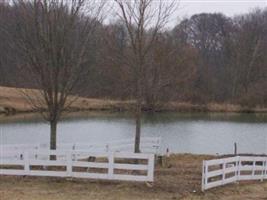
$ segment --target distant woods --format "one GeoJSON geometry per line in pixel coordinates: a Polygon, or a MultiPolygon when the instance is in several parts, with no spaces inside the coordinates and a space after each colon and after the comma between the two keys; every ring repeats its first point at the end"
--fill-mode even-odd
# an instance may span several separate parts
{"type": "MultiPolygon", "coordinates": [[[[62,114],[76,99],[72,94],[78,91],[82,86],[83,81],[87,79],[89,68],[92,64],[91,62],[93,53],[90,45],[94,43],[94,36],[101,19],[101,12],[103,4],[92,1],[88,2],[84,0],[60,1],[62,0],[36,0],[30,1],[22,0],[12,1],[12,7],[4,6],[1,18],[5,18],[1,26],[2,39],[6,41],[6,47],[10,50],[6,57],[6,62],[1,65],[9,67],[9,61],[13,61],[17,67],[15,70],[16,74],[10,74],[17,85],[21,84],[25,87],[33,87],[39,90],[23,91],[23,95],[31,105],[33,109],[39,111],[46,121],[50,123],[50,149],[56,149],[57,143],[57,124],[60,119],[62,114]],[[17,77],[22,77],[22,79],[17,79],[17,77]]],[[[56,158],[52,155],[51,159],[56,158]]]]}
{"type": "MultiPolygon", "coordinates": [[[[149,51],[145,55],[142,65],[142,87],[143,95],[142,100],[146,109],[153,109],[167,101],[185,101],[200,104],[215,102],[237,103],[248,106],[267,106],[267,9],[263,10],[258,9],[247,14],[230,18],[220,13],[212,14],[206,13],[194,15],[181,21],[172,30],[161,30],[157,32],[149,51]]],[[[71,93],[87,97],[121,99],[134,99],[137,95],[136,82],[133,68],[129,67],[129,55],[132,51],[131,37],[127,28],[135,31],[136,27],[128,27],[120,20],[107,24],[100,21],[91,24],[90,31],[82,29],[91,16],[75,17],[75,29],[71,29],[66,41],[58,35],[54,36],[74,49],[70,52],[64,52],[66,60],[59,61],[58,66],[64,62],[73,63],[81,69],[85,76],[78,76],[84,80],[74,87],[71,93]],[[77,50],[78,46],[85,48],[82,53],[82,60],[76,59],[81,51],[77,50]],[[89,42],[84,45],[85,40],[89,42]],[[84,39],[79,40],[80,36],[84,39]]],[[[29,66],[24,65],[25,56],[19,51],[15,51],[16,48],[26,48],[35,55],[37,50],[47,50],[45,46],[34,47],[34,40],[40,39],[33,33],[32,38],[27,35],[27,31],[33,30],[31,26],[36,26],[36,22],[20,23],[26,27],[17,27],[18,20],[28,19],[30,14],[34,15],[34,10],[26,15],[22,7],[0,3],[0,85],[22,87],[38,87],[35,83],[34,73],[29,73],[29,66]],[[28,47],[23,45],[17,46],[18,42],[11,41],[28,40],[28,47]],[[18,33],[22,34],[25,30],[24,38],[17,38],[18,33]]],[[[147,27],[144,31],[145,37],[150,37],[154,32],[147,27]]],[[[64,19],[60,25],[63,36],[64,29],[72,25],[64,23],[64,19]]],[[[66,12],[62,17],[71,23],[71,16],[66,12]]],[[[56,50],[61,47],[51,45],[56,50]]],[[[40,44],[46,45],[48,41],[44,41],[40,44]]],[[[69,70],[64,72],[70,77],[69,70]]],[[[50,32],[44,29],[44,34],[50,32]]],[[[44,62],[48,61],[43,57],[44,62]]],[[[37,61],[32,59],[32,63],[37,61]]],[[[29,10],[33,9],[29,6],[29,10]]]]}

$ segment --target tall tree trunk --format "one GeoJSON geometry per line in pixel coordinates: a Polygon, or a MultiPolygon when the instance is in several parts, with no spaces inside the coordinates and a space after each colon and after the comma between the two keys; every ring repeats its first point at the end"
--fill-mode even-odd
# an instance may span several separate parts
{"type": "MultiPolygon", "coordinates": [[[[140,153],[140,146],[141,128],[141,122],[142,104],[142,88],[143,84],[142,79],[142,62],[139,63],[141,63],[139,68],[137,76],[136,89],[136,106],[135,115],[136,125],[135,142],[135,150],[134,148],[135,153],[140,153]]],[[[139,60],[141,60],[140,58],[139,60]]]]}
{"type": "MultiPolygon", "coordinates": [[[[56,150],[57,138],[57,121],[55,120],[53,121],[51,121],[50,124],[50,149],[52,150],[56,150]]],[[[50,160],[56,160],[56,156],[54,155],[50,155],[50,160]]]]}
{"type": "Polygon", "coordinates": [[[136,125],[135,142],[135,150],[134,148],[135,153],[140,153],[140,145],[141,129],[141,102],[139,98],[138,99],[136,103],[136,111],[135,115],[136,125]]]}
{"type": "Polygon", "coordinates": [[[50,148],[51,150],[55,150],[56,148],[57,139],[56,134],[57,136],[57,121],[51,121],[50,124],[50,148]]]}

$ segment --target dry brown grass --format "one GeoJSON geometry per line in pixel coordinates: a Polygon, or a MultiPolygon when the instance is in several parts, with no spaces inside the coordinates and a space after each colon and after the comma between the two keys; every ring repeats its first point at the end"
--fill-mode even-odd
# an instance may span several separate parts
{"type": "Polygon", "coordinates": [[[172,111],[191,112],[233,112],[231,113],[248,112],[265,113],[267,112],[267,108],[259,107],[251,108],[245,107],[240,106],[242,105],[238,105],[226,103],[220,103],[222,104],[216,103],[209,103],[205,105],[195,105],[190,103],[184,102],[171,102],[161,107],[163,108],[160,109],[167,111],[172,111]]]}
{"type": "MultiPolygon", "coordinates": [[[[28,89],[13,88],[7,87],[0,87],[0,113],[3,112],[3,113],[8,111],[6,110],[12,110],[15,112],[31,112],[33,111],[32,107],[27,100],[23,94],[25,93],[25,92],[29,94],[36,93],[36,90],[28,89]]],[[[85,110],[124,110],[130,107],[132,103],[131,101],[119,101],[107,99],[98,99],[78,97],[75,102],[71,105],[70,110],[76,111],[85,110]]],[[[72,100],[75,97],[71,96],[72,100]]]]}
{"type": "Polygon", "coordinates": [[[18,89],[6,87],[0,87],[0,113],[1,111],[4,112],[6,108],[7,109],[8,109],[12,108],[18,111],[27,111],[31,110],[31,109],[30,105],[26,102],[24,98],[22,98],[21,94],[18,89]]]}
{"type": "Polygon", "coordinates": [[[252,182],[236,184],[232,184],[222,187],[210,190],[204,193],[200,192],[201,176],[201,168],[202,160],[212,158],[212,156],[205,156],[184,154],[182,155],[173,155],[168,159],[166,167],[157,166],[155,172],[155,181],[152,187],[144,183],[139,183],[107,181],[82,180],[78,179],[72,180],[60,178],[18,177],[4,176],[0,177],[0,199],[3,200],[17,199],[22,200],[61,200],[65,199],[72,200],[76,199],[83,200],[87,199],[98,200],[118,200],[122,199],[135,200],[143,200],[147,199],[164,200],[172,199],[197,200],[208,199],[206,200],[221,199],[231,200],[256,199],[267,199],[267,182],[252,182]]]}
{"type": "MultiPolygon", "coordinates": [[[[157,111],[166,111],[189,112],[267,112],[267,108],[257,107],[253,108],[249,108],[243,107],[239,105],[227,104],[210,103],[206,105],[196,105],[186,102],[169,102],[157,108],[157,111]]],[[[105,99],[98,99],[78,97],[76,101],[70,106],[70,111],[87,111],[91,110],[96,111],[121,111],[133,109],[134,101],[124,101],[105,99]]],[[[31,106],[22,95],[22,89],[17,88],[4,87],[0,87],[0,113],[6,113],[11,110],[13,113],[24,112],[34,112],[31,106]]],[[[37,90],[26,89],[28,90],[23,89],[30,94],[37,90]]]]}

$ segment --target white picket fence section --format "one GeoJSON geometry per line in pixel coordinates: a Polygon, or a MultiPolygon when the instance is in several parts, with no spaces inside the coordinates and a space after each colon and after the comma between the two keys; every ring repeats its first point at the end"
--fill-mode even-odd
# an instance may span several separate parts
{"type": "MultiPolygon", "coordinates": [[[[128,139],[126,140],[117,140],[104,143],[96,143],[92,144],[84,143],[69,143],[59,144],[57,145],[57,149],[71,150],[87,150],[101,152],[117,151],[118,152],[134,152],[134,139],[128,139]]],[[[141,152],[148,153],[152,153],[157,154],[159,150],[161,142],[161,138],[159,137],[142,137],[141,140],[140,146],[141,152]]]]}
{"type": "Polygon", "coordinates": [[[261,180],[267,179],[267,157],[247,156],[237,156],[233,157],[227,158],[205,161],[203,161],[202,184],[202,191],[215,187],[221,186],[226,184],[244,180],[261,180]]]}
{"type": "Polygon", "coordinates": [[[152,182],[154,178],[154,154],[137,153],[124,152],[126,153],[118,152],[112,152],[100,153],[84,151],[73,151],[51,150],[45,150],[43,151],[38,150],[17,152],[5,152],[12,154],[18,153],[18,157],[8,158],[1,157],[0,162],[0,175],[16,175],[39,176],[66,177],[100,179],[133,181],[147,181],[152,182]],[[47,159],[52,155],[56,156],[56,160],[47,159]],[[135,160],[141,160],[136,164],[135,160]],[[130,159],[132,162],[128,163],[130,159]],[[78,159],[82,157],[84,159],[78,159]]]}
{"type": "MultiPolygon", "coordinates": [[[[122,152],[134,152],[134,139],[130,139],[126,140],[120,140],[112,141],[104,143],[92,143],[94,144],[86,143],[61,143],[57,144],[57,150],[68,150],[66,151],[75,150],[81,151],[100,152],[107,152],[111,151],[122,152]]],[[[9,145],[3,144],[5,145],[0,145],[0,159],[3,153],[5,155],[3,156],[8,156],[6,152],[17,152],[37,150],[49,150],[49,144],[7,144],[9,145]]],[[[161,138],[159,137],[142,137],[141,140],[140,146],[141,152],[145,153],[149,153],[158,154],[159,152],[160,147],[161,143],[161,138]]],[[[15,154],[15,156],[20,156],[16,154],[15,154]]]]}

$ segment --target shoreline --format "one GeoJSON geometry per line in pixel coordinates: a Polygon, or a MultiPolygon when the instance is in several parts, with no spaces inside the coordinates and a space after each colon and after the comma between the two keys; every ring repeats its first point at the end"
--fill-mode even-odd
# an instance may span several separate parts
{"type": "MultiPolygon", "coordinates": [[[[155,106],[155,109],[143,105],[143,113],[165,113],[169,112],[178,113],[267,113],[267,107],[262,107],[258,106],[254,107],[242,106],[237,104],[225,103],[219,103],[195,104],[188,102],[182,102],[170,101],[155,106]]],[[[66,113],[72,113],[95,112],[111,112],[116,113],[131,112],[134,108],[135,104],[134,100],[118,100],[102,98],[103,99],[90,98],[78,97],[76,101],[66,111],[66,113]]],[[[23,98],[21,90],[26,91],[30,95],[37,91],[29,89],[24,89],[5,87],[0,87],[0,118],[3,118],[3,116],[12,116],[30,114],[38,115],[38,111],[34,110],[29,103],[25,98],[23,98]]]]}
{"type": "MultiPolygon", "coordinates": [[[[76,109],[78,110],[67,111],[62,114],[62,119],[67,120],[65,119],[78,118],[96,117],[103,116],[112,116],[117,114],[120,115],[125,115],[125,117],[134,117],[132,112],[129,110],[123,110],[117,111],[119,110],[103,109],[94,109],[80,110],[76,109]]],[[[226,114],[232,116],[244,114],[259,115],[267,115],[267,112],[263,111],[249,112],[232,112],[226,111],[228,112],[218,111],[197,111],[199,112],[193,111],[173,111],[166,110],[164,111],[157,111],[153,112],[149,111],[144,111],[142,115],[151,114],[186,114],[193,114],[214,115],[219,114],[217,115],[222,115],[226,114]]],[[[19,122],[21,122],[25,120],[30,121],[39,121],[43,120],[43,118],[39,112],[23,111],[19,111],[8,115],[4,113],[0,113],[0,123],[19,122]]]]}
{"type": "MultiPolygon", "coordinates": [[[[169,102],[165,104],[154,109],[149,108],[144,106],[142,108],[142,113],[162,113],[167,112],[196,113],[267,113],[267,107],[248,107],[235,104],[216,103],[200,104],[194,104],[183,102],[169,102]]],[[[79,112],[86,112],[90,111],[95,112],[132,112],[134,105],[133,101],[120,101],[116,100],[94,99],[89,99],[87,100],[96,102],[91,104],[86,103],[86,105],[77,105],[77,102],[64,112],[74,113],[79,112]],[[97,105],[94,104],[97,102],[97,105]]],[[[34,110],[27,105],[23,108],[15,106],[8,105],[10,106],[2,106],[0,101],[0,115],[12,115],[21,114],[38,113],[38,111],[34,110]]],[[[9,103],[12,104],[12,102],[9,103]]]]}
{"type": "MultiPolygon", "coordinates": [[[[262,107],[258,106],[254,107],[242,106],[237,104],[221,103],[194,104],[188,102],[166,102],[159,105],[155,108],[146,107],[144,104],[142,107],[142,112],[146,113],[169,112],[175,112],[196,113],[200,112],[207,113],[267,113],[267,107],[262,107]]],[[[102,112],[100,111],[109,112],[130,112],[134,109],[134,105],[135,105],[133,100],[129,100],[121,101],[123,100],[100,99],[95,99],[79,97],[77,101],[72,104],[71,107],[67,108],[65,112],[84,112],[93,111],[102,112]]],[[[23,106],[16,104],[15,100],[8,99],[8,105],[5,105],[5,103],[1,103],[1,96],[0,99],[0,115],[6,114],[7,115],[17,114],[38,113],[38,110],[33,110],[27,102],[23,102],[23,106]]]]}
{"type": "MultiPolygon", "coordinates": [[[[267,108],[256,108],[248,110],[247,108],[242,108],[241,110],[239,106],[216,104],[211,104],[204,107],[200,106],[193,105],[191,107],[184,103],[182,105],[184,106],[178,106],[182,104],[180,102],[178,105],[171,109],[168,105],[163,109],[153,111],[149,110],[143,110],[143,114],[171,113],[189,114],[230,114],[262,114],[264,115],[267,114],[267,108]]],[[[132,114],[131,109],[122,108],[116,107],[118,106],[112,107],[102,106],[104,107],[90,108],[85,109],[77,108],[72,108],[64,112],[61,119],[66,119],[75,117],[75,118],[91,116],[96,116],[118,114],[124,114],[128,116],[132,114]]],[[[42,119],[42,117],[38,111],[28,110],[14,110],[10,113],[3,112],[2,113],[0,109],[0,122],[14,122],[22,120],[42,119]]]]}

